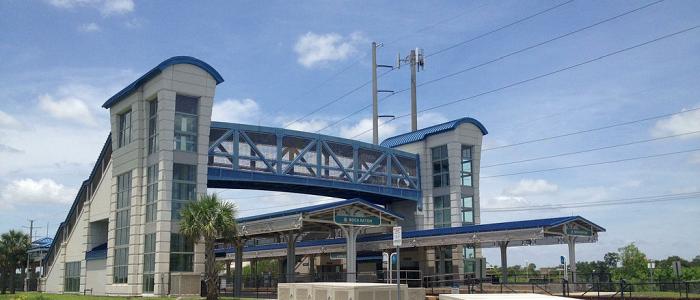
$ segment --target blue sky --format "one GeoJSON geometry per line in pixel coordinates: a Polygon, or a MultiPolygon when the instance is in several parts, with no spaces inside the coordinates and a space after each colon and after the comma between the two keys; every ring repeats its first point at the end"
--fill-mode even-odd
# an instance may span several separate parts
{"type": "MultiPolygon", "coordinates": [[[[425,69],[417,75],[419,83],[477,65],[646,4],[653,1],[575,1],[476,40],[435,55],[438,51],[565,1],[417,1],[398,5],[392,1],[218,2],[86,0],[12,1],[0,1],[0,198],[0,231],[27,225],[27,219],[37,219],[45,234],[47,222],[51,236],[63,218],[81,181],[86,178],[109,131],[107,112],[99,106],[111,95],[166,58],[177,55],[191,55],[210,63],[227,80],[217,88],[214,119],[281,127],[370,80],[370,41],[385,42],[378,51],[379,63],[393,64],[398,54],[420,46],[428,56],[425,69]]],[[[477,117],[489,130],[485,148],[545,137],[700,107],[697,79],[700,62],[700,28],[541,79],[420,114],[419,127],[465,116],[477,117]]],[[[601,259],[603,254],[633,241],[654,259],[676,254],[688,258],[700,255],[700,199],[696,198],[645,204],[504,212],[493,211],[499,208],[601,201],[655,195],[700,192],[700,151],[603,165],[481,179],[482,223],[566,215],[582,215],[608,229],[597,244],[579,246],[578,259],[601,259]]],[[[473,95],[575,64],[700,24],[700,1],[665,1],[619,18],[461,74],[418,88],[419,110],[473,95]]],[[[482,165],[494,164],[700,131],[700,112],[691,112],[588,133],[484,152],[482,165]]],[[[482,176],[555,168],[700,148],[700,133],[575,155],[482,169],[482,176]]],[[[255,191],[221,190],[222,196],[237,203],[242,216],[328,199],[316,197],[255,191]]],[[[371,102],[369,86],[292,125],[296,129],[316,131],[371,102]]],[[[564,246],[510,249],[509,263],[555,265],[566,250],[564,246]]],[[[350,138],[370,128],[368,110],[322,132],[350,138]]],[[[403,92],[381,102],[380,114],[402,115],[409,111],[409,95],[403,92]]],[[[380,88],[394,90],[407,89],[410,76],[406,67],[381,77],[380,88]]],[[[410,129],[405,117],[380,127],[384,138],[410,129]]],[[[497,251],[485,250],[489,262],[499,264],[497,251]]],[[[370,141],[371,133],[357,138],[370,141]]]]}

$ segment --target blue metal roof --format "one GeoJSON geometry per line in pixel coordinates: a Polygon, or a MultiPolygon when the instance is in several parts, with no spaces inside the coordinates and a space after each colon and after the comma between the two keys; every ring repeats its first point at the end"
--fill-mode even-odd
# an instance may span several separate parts
{"type": "Polygon", "coordinates": [[[104,108],[109,108],[128,96],[146,82],[159,74],[168,67],[177,64],[190,64],[199,67],[211,75],[215,80],[217,84],[219,84],[224,81],[223,77],[210,65],[196,58],[189,56],[174,56],[162,62],[154,68],[150,70],[146,73],[110,98],[101,106],[104,108]]]}
{"type": "MultiPolygon", "coordinates": [[[[563,217],[517,221],[474,225],[424,230],[410,231],[403,232],[402,239],[441,236],[459,234],[489,232],[524,229],[547,228],[558,226],[573,221],[582,221],[589,224],[599,231],[604,232],[604,228],[580,216],[563,217]]],[[[345,244],[345,238],[328,240],[318,240],[302,241],[297,243],[296,247],[300,248],[304,247],[334,245],[345,244]]],[[[286,243],[279,243],[266,245],[245,247],[243,252],[271,250],[287,248],[286,243]]],[[[392,234],[379,234],[381,235],[363,236],[358,238],[358,242],[368,242],[392,240],[392,234]]],[[[216,253],[222,254],[235,252],[235,247],[217,249],[216,253]]]]}
{"type": "Polygon", "coordinates": [[[105,243],[95,247],[91,250],[86,252],[85,256],[86,260],[93,260],[106,259],[107,257],[107,243],[105,243]]]}
{"type": "Polygon", "coordinates": [[[45,237],[34,241],[31,243],[31,245],[30,249],[36,249],[45,248],[49,248],[53,242],[53,239],[49,237],[45,237]]]}
{"type": "Polygon", "coordinates": [[[237,223],[241,223],[274,218],[292,215],[302,213],[310,213],[353,204],[363,204],[374,209],[380,210],[381,212],[395,217],[399,219],[403,219],[402,216],[392,211],[385,209],[360,198],[351,199],[340,201],[310,206],[287,210],[242,218],[237,219],[237,223]]]}
{"type": "Polygon", "coordinates": [[[474,125],[479,128],[483,135],[487,135],[489,133],[484,126],[478,120],[467,117],[462,118],[420,129],[416,131],[403,134],[385,139],[380,145],[387,147],[395,147],[419,141],[423,140],[429,136],[453,130],[458,126],[464,123],[469,123],[474,125]]]}

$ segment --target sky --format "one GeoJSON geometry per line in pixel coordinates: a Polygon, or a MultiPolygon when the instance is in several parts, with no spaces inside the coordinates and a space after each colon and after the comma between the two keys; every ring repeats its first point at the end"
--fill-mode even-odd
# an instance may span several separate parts
{"type": "MultiPolygon", "coordinates": [[[[482,152],[481,189],[482,223],[561,216],[580,215],[606,228],[597,243],[578,246],[578,260],[595,260],[632,242],[652,259],[675,255],[691,259],[700,253],[700,150],[700,120],[698,80],[700,65],[700,29],[694,29],[658,40],[654,39],[700,25],[700,1],[413,1],[397,4],[393,1],[199,1],[65,0],[30,1],[6,0],[0,4],[0,232],[25,226],[34,218],[40,236],[53,234],[70,206],[81,182],[86,179],[109,132],[108,111],[100,107],[107,98],[165,59],[178,55],[192,55],[212,65],[226,79],[216,90],[213,120],[317,131],[326,134],[371,141],[371,111],[365,110],[333,126],[337,120],[371,103],[370,85],[362,85],[371,79],[371,41],[384,43],[378,50],[378,63],[392,65],[414,48],[424,49],[426,68],[418,73],[418,110],[466,99],[420,113],[419,128],[466,116],[480,120],[490,132],[484,139],[485,149],[649,118],[649,120],[482,152]],[[667,201],[618,205],[551,208],[555,206],[673,194],[667,201]],[[619,145],[627,145],[569,155],[560,154],[619,145]],[[598,22],[652,3],[646,7],[602,23],[598,22]],[[546,156],[556,157],[519,163],[510,162],[546,156]],[[304,116],[336,99],[313,115],[304,116]]],[[[323,197],[244,190],[210,190],[237,204],[240,217],[326,201],[323,197]]],[[[554,266],[567,250],[562,246],[509,248],[509,263],[554,266]]],[[[379,77],[379,89],[399,91],[408,88],[411,73],[404,66],[379,77]]],[[[410,111],[409,93],[403,91],[380,102],[380,114],[400,116],[410,111]]],[[[380,127],[381,138],[410,131],[409,120],[401,117],[380,127]]],[[[499,264],[498,250],[484,250],[490,264],[499,264]]]]}

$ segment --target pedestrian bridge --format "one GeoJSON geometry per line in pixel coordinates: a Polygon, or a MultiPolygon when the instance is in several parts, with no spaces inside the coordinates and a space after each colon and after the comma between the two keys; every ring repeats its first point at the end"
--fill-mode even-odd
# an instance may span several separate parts
{"type": "Polygon", "coordinates": [[[301,193],[349,199],[358,197],[380,204],[401,200],[419,201],[421,195],[419,165],[419,155],[394,149],[353,140],[318,134],[285,129],[232,123],[212,122],[210,134],[210,141],[208,165],[208,188],[249,189],[301,193]]]}

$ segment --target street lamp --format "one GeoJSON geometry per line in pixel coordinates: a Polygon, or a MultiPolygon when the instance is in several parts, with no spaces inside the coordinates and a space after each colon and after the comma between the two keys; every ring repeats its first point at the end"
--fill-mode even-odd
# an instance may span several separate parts
{"type": "Polygon", "coordinates": [[[651,260],[650,259],[647,265],[649,270],[650,278],[650,283],[653,283],[653,270],[655,267],[655,261],[651,260]]]}

